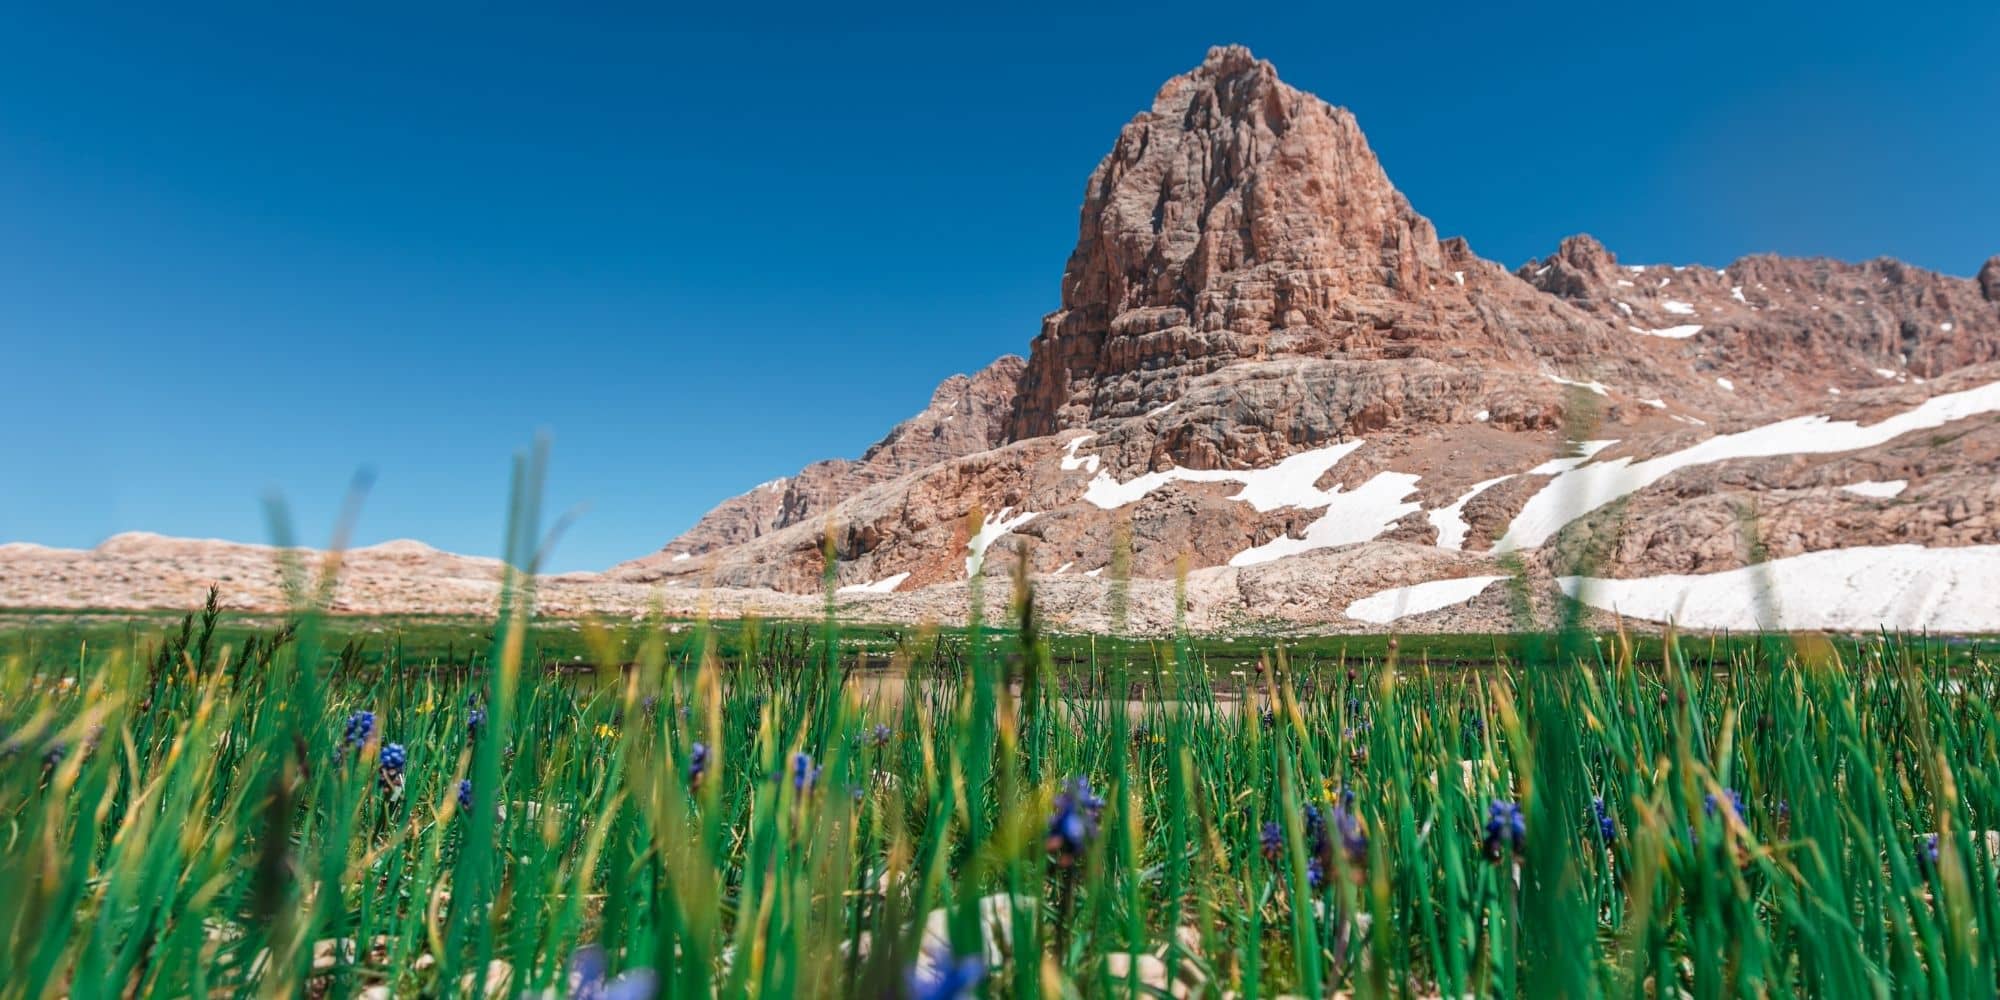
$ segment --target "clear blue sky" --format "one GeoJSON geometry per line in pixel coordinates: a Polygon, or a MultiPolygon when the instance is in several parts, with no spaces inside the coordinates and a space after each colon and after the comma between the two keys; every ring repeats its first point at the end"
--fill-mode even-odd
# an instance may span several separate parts
{"type": "Polygon", "coordinates": [[[597,568],[656,549],[719,499],[818,458],[853,454],[923,403],[937,380],[1025,346],[1056,299],[1085,178],[1124,122],[1215,42],[1247,43],[1294,84],[1354,109],[1393,178],[1438,227],[1511,267],[1587,230],[1629,261],[1721,264],[1750,251],[1898,258],[1963,276],[2000,248],[2000,4],[1601,5],[1203,3],[940,16],[927,6],[857,15],[836,5],[722,4],[699,20],[641,11],[559,15],[472,4],[373,6],[336,18],[274,4],[95,14],[64,4],[16,4],[0,21],[0,540],[88,546],[121,529],[266,541],[260,500],[274,489],[290,500],[305,540],[322,542],[352,473],[376,471],[358,541],[412,536],[458,552],[497,552],[509,456],[543,428],[554,436],[550,507],[588,506],[555,558],[556,569],[597,568]]]}

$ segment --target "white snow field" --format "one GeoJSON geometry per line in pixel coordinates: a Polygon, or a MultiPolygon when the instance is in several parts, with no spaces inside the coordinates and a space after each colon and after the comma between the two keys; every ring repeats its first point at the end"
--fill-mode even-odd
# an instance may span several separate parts
{"type": "Polygon", "coordinates": [[[843,586],[836,589],[836,595],[865,594],[887,594],[893,591],[912,575],[908,571],[897,573],[879,580],[867,583],[843,586]]]}
{"type": "Polygon", "coordinates": [[[1943,548],[1897,545],[1817,551],[1718,573],[1625,579],[1564,577],[1557,580],[1564,592],[1594,607],[1629,616],[1701,629],[1774,630],[1781,629],[1991,631],[2000,627],[2000,545],[1943,548]]]}
{"type": "Polygon", "coordinates": [[[1795,418],[1731,434],[1722,434],[1681,450],[1638,462],[1626,457],[1577,467],[1560,473],[1528,500],[1494,548],[1499,553],[1539,546],[1573,520],[1646,487],[1683,468],[1732,459],[1802,454],[1826,454],[1877,446],[1909,432],[1932,429],[1978,414],[2000,411],[2000,382],[1934,397],[1914,408],[1867,426],[1815,415],[1795,418]]]}
{"type": "Polygon", "coordinates": [[[1427,613],[1467,602],[1482,593],[1491,585],[1508,578],[1504,576],[1474,576],[1470,577],[1436,580],[1382,591],[1351,603],[1345,610],[1346,617],[1375,624],[1384,624],[1407,616],[1427,613]]]}

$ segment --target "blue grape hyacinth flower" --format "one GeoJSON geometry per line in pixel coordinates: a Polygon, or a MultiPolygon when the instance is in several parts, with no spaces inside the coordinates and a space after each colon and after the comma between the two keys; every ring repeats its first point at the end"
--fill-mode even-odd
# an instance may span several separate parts
{"type": "Polygon", "coordinates": [[[1054,801],[1046,842],[1047,849],[1062,866],[1070,865],[1080,858],[1098,831],[1104,799],[1093,792],[1087,777],[1078,776],[1063,783],[1054,801]]]}
{"type": "Polygon", "coordinates": [[[573,953],[570,964],[568,996],[574,1000],[651,1000],[658,992],[657,974],[648,969],[633,969],[607,981],[608,963],[603,947],[589,943],[573,953]]]}
{"type": "Polygon", "coordinates": [[[696,742],[691,745],[688,763],[688,781],[691,789],[698,789],[706,772],[710,754],[708,746],[702,742],[696,742]]]}
{"type": "Polygon", "coordinates": [[[346,719],[343,735],[343,744],[349,748],[357,747],[366,742],[374,729],[376,717],[372,711],[360,710],[351,713],[346,719]]]}
{"type": "Polygon", "coordinates": [[[1484,851],[1489,860],[1497,862],[1510,853],[1517,855],[1524,850],[1526,837],[1525,817],[1518,803],[1505,800],[1494,800],[1490,803],[1483,841],[1484,851]]]}
{"type": "Polygon", "coordinates": [[[811,755],[802,751],[793,755],[791,772],[793,788],[801,793],[816,789],[822,770],[820,766],[816,766],[811,755]]]}
{"type": "Polygon", "coordinates": [[[918,962],[907,974],[908,995],[914,1000],[967,1000],[977,995],[977,988],[987,972],[983,957],[977,956],[956,957],[947,948],[934,948],[927,952],[926,959],[918,962]]]}
{"type": "Polygon", "coordinates": [[[1607,807],[1603,798],[1593,798],[1593,811],[1597,834],[1601,842],[1607,846],[1615,843],[1617,838],[1617,828],[1615,820],[1607,807]]]}

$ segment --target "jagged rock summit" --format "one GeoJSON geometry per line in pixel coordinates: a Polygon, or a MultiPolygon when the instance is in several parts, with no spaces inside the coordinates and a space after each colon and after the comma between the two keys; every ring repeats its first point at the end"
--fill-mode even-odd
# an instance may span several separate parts
{"type": "MultiPolygon", "coordinates": [[[[1018,440],[1109,417],[1134,416],[1176,398],[1188,380],[1235,363],[1289,357],[1384,359],[1527,358],[1537,349],[1526,328],[1498,316],[1507,303],[1526,301],[1502,270],[1476,258],[1462,240],[1440,242],[1434,228],[1389,181],[1352,114],[1284,84],[1273,67],[1239,46],[1213,48],[1202,65],[1162,87],[1150,109],[1130,121],[1086,185],[1079,237],[1063,275],[1061,308],[1043,319],[1012,426],[1018,440]]],[[[1538,318],[1551,341],[1540,349],[1589,349],[1597,330],[1557,311],[1538,318]]]]}
{"type": "MultiPolygon", "coordinates": [[[[1501,578],[1522,570],[1541,605],[1566,592],[1601,608],[1700,627],[2000,627],[2000,256],[1966,280],[1883,259],[1861,263],[1754,256],[1719,267],[1627,264],[1583,234],[1513,271],[1478,256],[1464,239],[1443,238],[1392,184],[1350,113],[1284,84],[1271,65],[1232,45],[1167,83],[1123,129],[1084,187],[1076,245],[1030,352],[941,384],[927,407],[856,459],[827,460],[726,501],[664,549],[596,576],[568,575],[549,589],[568,607],[634,605],[647,592],[672,605],[783,613],[812,609],[830,540],[841,601],[854,616],[901,620],[964,618],[971,576],[998,602],[1017,566],[1037,578],[1039,608],[1060,626],[1101,629],[1112,622],[1114,564],[1130,564],[1130,627],[1155,630],[1173,621],[1174,576],[1186,568],[1189,621],[1199,628],[1497,629],[1519,624],[1501,578]]],[[[130,560],[12,546],[0,551],[1,604],[21,604],[47,574],[62,574],[68,601],[130,560]]],[[[416,590],[375,587],[384,610],[415,610],[416,590]]]]}

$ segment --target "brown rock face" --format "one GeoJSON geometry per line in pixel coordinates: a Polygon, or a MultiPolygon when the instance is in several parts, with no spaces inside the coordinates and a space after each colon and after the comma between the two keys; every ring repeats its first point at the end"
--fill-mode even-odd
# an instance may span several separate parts
{"type": "Polygon", "coordinates": [[[955,375],[940,383],[924,411],[899,424],[857,460],[835,459],[814,463],[792,476],[770,481],[723,502],[659,553],[625,565],[624,569],[672,563],[677,555],[693,556],[743,543],[791,525],[806,522],[871,485],[949,459],[988,450],[1003,441],[1016,383],[1025,365],[1024,359],[1008,354],[971,376],[955,375]]]}
{"type": "Polygon", "coordinates": [[[1927,271],[1886,258],[1855,264],[1825,259],[1796,259],[1765,255],[1746,257],[1722,268],[1619,265],[1616,257],[1588,235],[1565,239],[1554,256],[1522,266],[1519,276],[1649,346],[1658,356],[1675,357],[1696,374],[1713,372],[1743,383],[1823,392],[1826,387],[1852,389],[1880,383],[1884,377],[1936,377],[1965,366],[2000,360],[2000,310],[1992,300],[2000,265],[1989,261],[1977,282],[1927,271]]]}
{"type": "Polygon", "coordinates": [[[1032,351],[1012,434],[1020,440],[1110,417],[1132,416],[1174,399],[1188,380],[1240,361],[1300,356],[1362,359],[1504,357],[1518,359],[1590,348],[1604,333],[1518,284],[1456,240],[1441,244],[1434,229],[1390,183],[1351,114],[1279,82],[1274,68],[1238,46],[1212,49],[1201,67],[1164,85],[1150,109],[1129,123],[1087,184],[1078,242],[1063,276],[1061,308],[1046,317],[1032,351]],[[1496,314],[1511,303],[1527,306],[1504,324],[1496,314]]]}

